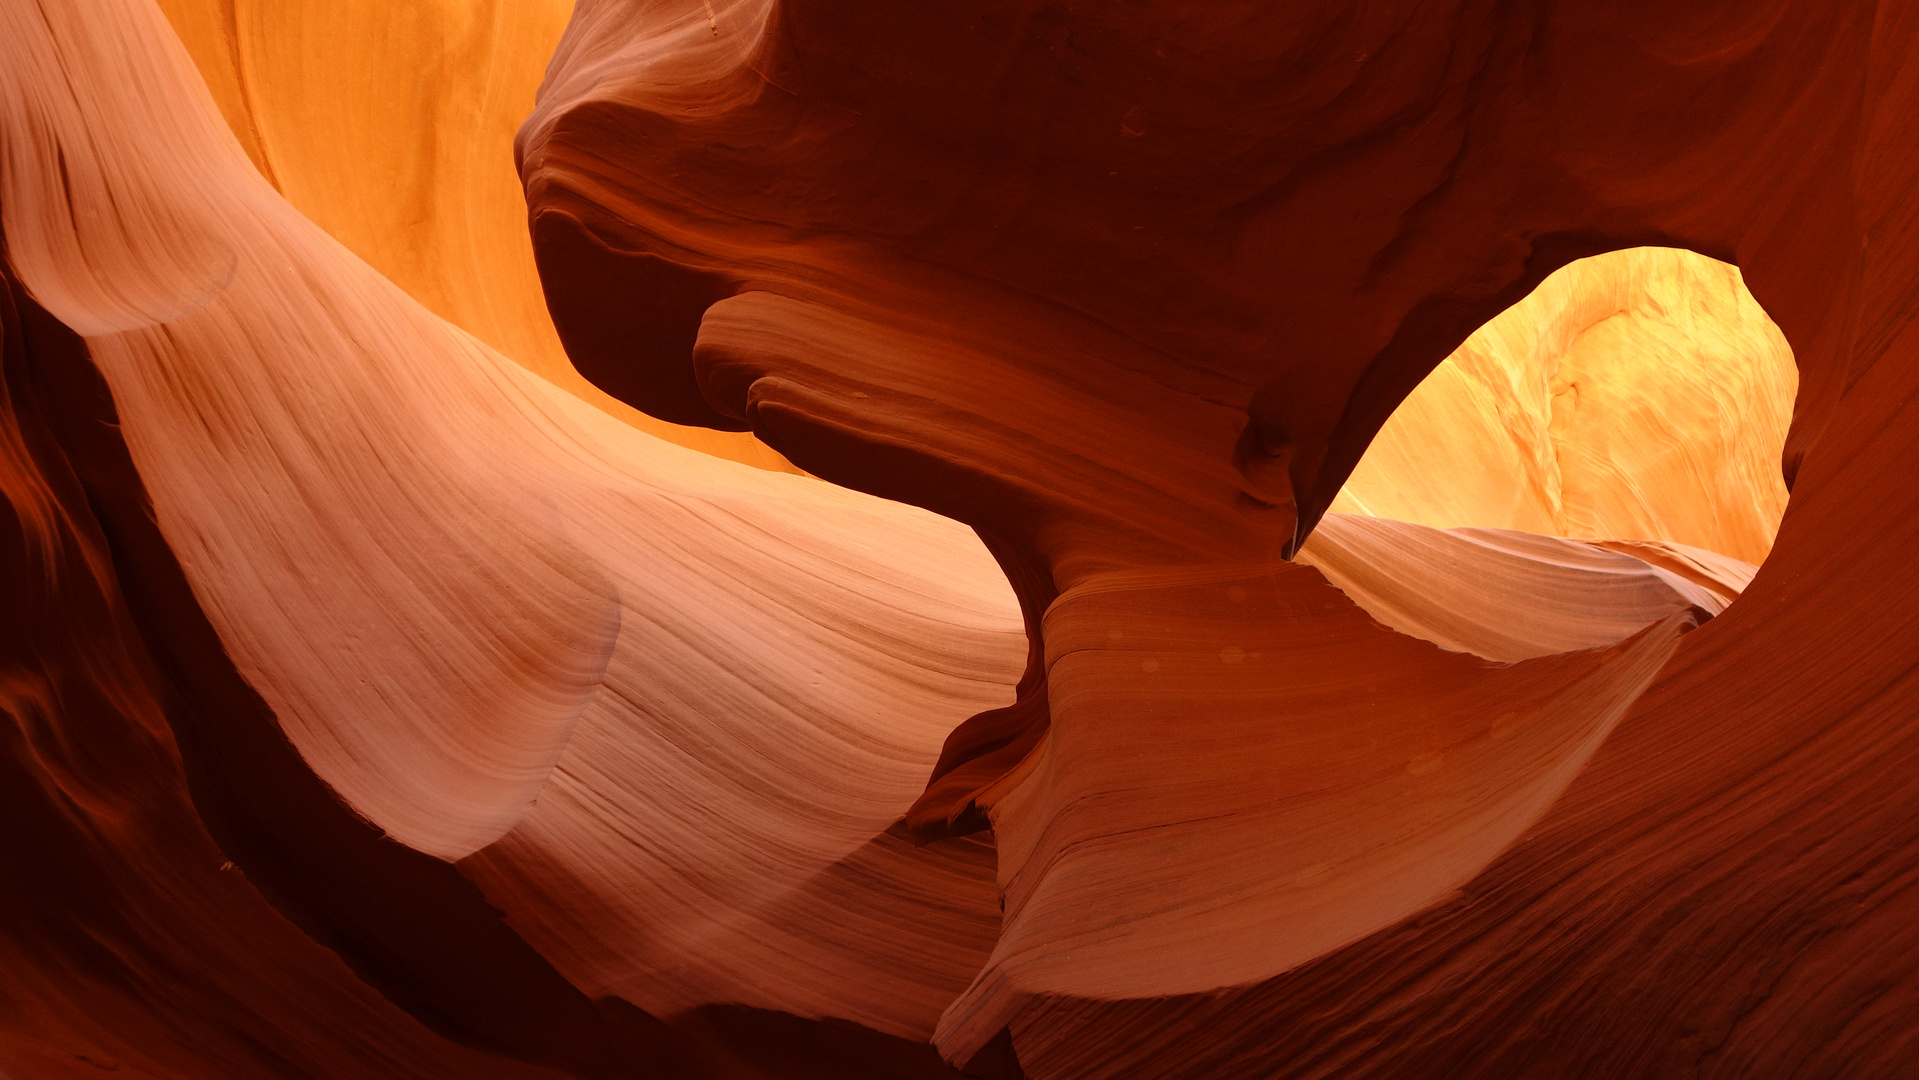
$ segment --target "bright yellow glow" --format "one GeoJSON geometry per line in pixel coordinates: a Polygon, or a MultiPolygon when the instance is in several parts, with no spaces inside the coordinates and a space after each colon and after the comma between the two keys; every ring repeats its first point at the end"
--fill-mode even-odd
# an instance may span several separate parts
{"type": "Polygon", "coordinates": [[[1377,437],[1331,509],[1443,527],[1486,526],[1573,537],[1660,540],[1683,543],[1758,564],[1769,551],[1787,500],[1779,464],[1797,387],[1797,370],[1786,340],[1745,287],[1737,268],[1687,251],[1644,247],[1581,260],[1557,272],[1528,297],[1476,332],[1406,399],[1377,437]]]}
{"type": "Polygon", "coordinates": [[[422,304],[559,386],[652,434],[706,452],[770,468],[789,468],[778,455],[748,435],[682,427],[649,418],[599,391],[573,369],[550,322],[534,265],[523,197],[513,163],[512,144],[574,5],[570,0],[326,0],[320,4],[273,0],[159,0],[224,114],[255,164],[295,207],[422,304]]]}

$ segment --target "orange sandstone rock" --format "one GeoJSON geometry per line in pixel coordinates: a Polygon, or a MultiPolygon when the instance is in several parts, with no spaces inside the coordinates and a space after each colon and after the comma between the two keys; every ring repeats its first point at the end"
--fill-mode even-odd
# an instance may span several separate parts
{"type": "MultiPolygon", "coordinates": [[[[8,813],[59,843],[10,849],[4,951],[22,972],[0,1024],[8,1065],[274,1075],[290,1057],[337,1075],[938,1076],[1026,1077],[1904,1075],[1914,1060],[1910,624],[1912,313],[1911,15],[1895,5],[1239,7],[583,0],[517,142],[536,267],[562,342],[584,376],[666,422],[752,431],[824,481],[756,470],[661,442],[594,409],[431,312],[299,213],[302,205],[469,319],[538,334],[524,307],[491,308],[457,282],[527,283],[496,223],[463,240],[437,216],[476,170],[410,188],[452,270],[369,223],[390,212],[326,148],[412,146],[393,117],[351,122],[368,89],[273,74],[293,102],[221,111],[148,0],[0,5],[0,210],[11,282],[1,472],[31,574],[9,582],[33,621],[7,623],[8,813]],[[1439,447],[1512,464],[1524,485],[1459,484],[1479,530],[1429,482],[1439,447]],[[1585,409],[1637,366],[1667,377],[1648,407],[1585,409]],[[1785,517],[1763,461],[1792,385],[1785,517]],[[1659,253],[1552,272],[1589,256],[1647,246],[1690,249],[1740,269],[1659,253]],[[1344,489],[1368,511],[1400,499],[1411,521],[1326,514],[1344,489]],[[1477,435],[1421,432],[1421,413],[1470,419],[1477,435]],[[1664,429],[1724,437],[1658,454],[1664,429]],[[338,102],[294,125],[316,84],[338,102]]],[[[204,8],[171,8],[232,104],[255,55],[312,57],[417,14],[386,55],[409,56],[469,9],[252,11],[340,29],[218,40],[204,8]]],[[[411,161],[472,161],[498,112],[475,130],[411,161]]]]}
{"type": "MultiPolygon", "coordinates": [[[[1038,1077],[1760,1072],[1896,1074],[1909,1060],[1908,827],[1901,826],[1905,629],[1884,605],[1905,543],[1910,296],[1909,50],[1913,18],[1879,4],[1673,9],[1650,5],[1293,7],[725,4],[601,0],[579,8],[519,146],[543,278],[563,333],[641,409],[752,429],[813,474],[960,518],[985,535],[1019,593],[1034,646],[1018,709],[988,712],[956,730],[910,823],[922,837],[992,825],[1009,919],[987,973],[941,1023],[941,1047],[956,1063],[1038,1077]],[[1396,408],[1478,328],[1581,258],[1646,247],[1687,249],[1729,263],[1589,264],[1592,311],[1546,287],[1504,348],[1561,366],[1534,391],[1459,408],[1508,443],[1462,434],[1442,455],[1397,432],[1403,487],[1361,474],[1355,487],[1438,514],[1451,462],[1484,446],[1524,483],[1459,481],[1502,524],[1626,541],[1649,604],[1725,602],[1768,547],[1782,494],[1766,462],[1799,379],[1780,472],[1795,493],[1765,569],[1654,678],[1564,796],[1539,795],[1536,821],[1458,788],[1490,863],[1356,888],[1337,933],[1290,935],[1274,834],[1249,825],[1265,805],[1308,807],[1346,775],[1279,748],[1310,677],[1351,687],[1396,666],[1360,647],[1314,652],[1356,610],[1331,593],[1319,627],[1251,646],[1221,636],[1242,609],[1198,584],[1316,581],[1278,561],[1298,554],[1396,408]],[[565,300],[587,288],[661,299],[646,316],[679,336],[620,347],[624,315],[565,300]],[[1639,365],[1667,379],[1657,407],[1618,409],[1618,386],[1639,365]],[[1110,631],[1165,642],[1166,656],[1111,657],[1110,631]],[[1653,296],[1672,290],[1722,313],[1710,328],[1653,296]],[[1178,689],[1161,698],[1143,682],[1178,659],[1178,689]],[[1123,597],[1131,626],[1088,597],[1123,597]],[[1717,360],[1742,356],[1740,393],[1717,360]]],[[[1328,759],[1431,761],[1328,719],[1328,759]]],[[[1459,709],[1548,658],[1465,674],[1459,709]]],[[[1389,851],[1356,811],[1339,811],[1354,851],[1389,851]]],[[[1540,635],[1537,606],[1520,605],[1502,649],[1540,635]]],[[[1379,811],[1406,839],[1421,829],[1412,809],[1379,811]]],[[[1387,599],[1416,612],[1417,583],[1398,579],[1387,599]]],[[[1560,775],[1541,759],[1504,777],[1560,775]]],[[[1391,710],[1427,707],[1406,685],[1391,710]]]]}
{"type": "Polygon", "coordinates": [[[429,309],[571,392],[654,435],[713,454],[773,469],[788,466],[753,439],[662,423],[602,393],[571,367],[548,318],[531,254],[523,198],[512,167],[511,144],[569,14],[570,3],[461,0],[430,4],[214,2],[210,0],[162,0],[161,6],[187,47],[228,124],[260,172],[302,213],[429,309]]]}

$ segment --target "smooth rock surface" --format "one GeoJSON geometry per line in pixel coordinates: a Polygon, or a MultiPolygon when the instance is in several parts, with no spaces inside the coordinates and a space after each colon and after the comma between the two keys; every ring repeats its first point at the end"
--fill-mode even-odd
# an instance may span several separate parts
{"type": "Polygon", "coordinates": [[[0,4],[0,213],[10,278],[0,464],[16,552],[5,651],[0,1062],[27,1075],[913,1077],[1905,1076],[1919,1060],[1911,659],[1916,440],[1913,46],[1919,15],[1903,4],[1259,6],[584,0],[574,10],[517,144],[536,279],[579,373],[663,422],[753,433],[819,479],[759,470],[652,438],[483,343],[537,330],[482,160],[509,107],[480,108],[472,134],[423,117],[526,62],[538,39],[461,22],[480,6],[208,9],[138,0],[0,4]],[[479,43],[432,85],[395,88],[390,112],[354,113],[451,39],[479,43]],[[476,191],[474,235],[445,226],[460,190],[476,191]],[[369,45],[380,64],[301,76],[369,45]],[[468,164],[423,179],[405,161],[468,164]]]}

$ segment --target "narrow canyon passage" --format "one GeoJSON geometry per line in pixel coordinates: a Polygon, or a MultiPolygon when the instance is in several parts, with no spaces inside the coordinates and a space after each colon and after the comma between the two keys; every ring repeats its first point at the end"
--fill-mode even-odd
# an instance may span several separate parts
{"type": "Polygon", "coordinates": [[[1224,7],[977,2],[931,8],[789,0],[446,1],[431,5],[0,0],[0,221],[5,233],[5,636],[0,638],[0,1071],[23,1076],[883,1078],[1905,1076],[1915,1064],[1913,605],[1912,258],[1913,13],[1892,2],[1655,12],[1649,4],[1224,7]]]}

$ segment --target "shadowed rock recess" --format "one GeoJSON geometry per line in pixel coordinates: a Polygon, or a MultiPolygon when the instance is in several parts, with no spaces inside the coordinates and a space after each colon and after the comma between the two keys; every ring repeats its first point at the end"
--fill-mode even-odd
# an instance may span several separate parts
{"type": "Polygon", "coordinates": [[[718,0],[259,0],[0,0],[0,715],[0,1077],[809,1080],[1905,1077],[1919,1075],[1919,483],[1919,1],[1292,3],[718,0]]]}

